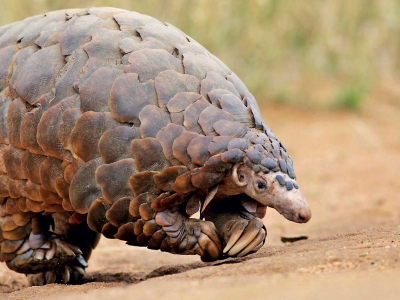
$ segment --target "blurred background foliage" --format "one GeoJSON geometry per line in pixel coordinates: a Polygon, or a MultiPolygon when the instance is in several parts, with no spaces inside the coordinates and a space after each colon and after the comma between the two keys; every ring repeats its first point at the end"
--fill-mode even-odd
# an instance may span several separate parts
{"type": "Polygon", "coordinates": [[[276,0],[142,0],[0,0],[0,25],[17,21],[30,16],[54,10],[77,7],[108,6],[119,7],[144,13],[173,24],[194,38],[228,65],[246,84],[251,91],[260,101],[275,102],[309,107],[357,109],[369,99],[382,97],[384,101],[399,102],[400,86],[399,73],[400,55],[400,0],[310,0],[306,1],[276,0]]]}

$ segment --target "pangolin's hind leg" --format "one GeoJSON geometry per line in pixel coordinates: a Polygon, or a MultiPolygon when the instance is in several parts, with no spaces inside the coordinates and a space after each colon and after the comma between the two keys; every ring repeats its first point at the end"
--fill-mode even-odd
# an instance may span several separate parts
{"type": "Polygon", "coordinates": [[[19,225],[14,221],[19,216],[11,215],[7,215],[1,218],[2,223],[1,242],[1,250],[0,254],[1,260],[6,262],[8,267],[17,272],[26,274],[30,285],[41,285],[53,283],[74,283],[79,281],[85,273],[87,262],[92,250],[96,245],[99,239],[99,235],[88,228],[85,222],[78,225],[72,225],[68,223],[70,213],[57,213],[50,215],[41,215],[41,212],[36,214],[30,214],[31,218],[27,218],[25,225],[19,221],[19,225]]]}

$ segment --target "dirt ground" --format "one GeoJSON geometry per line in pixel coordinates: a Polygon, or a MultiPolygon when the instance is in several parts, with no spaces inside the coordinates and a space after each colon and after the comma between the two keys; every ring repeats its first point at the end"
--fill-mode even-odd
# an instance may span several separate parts
{"type": "Polygon", "coordinates": [[[0,299],[145,299],[360,299],[400,299],[400,184],[399,179],[400,157],[400,105],[379,99],[379,103],[369,102],[358,112],[304,110],[295,108],[269,106],[262,108],[265,121],[283,142],[293,159],[300,188],[305,195],[313,211],[313,217],[309,223],[301,225],[289,222],[270,208],[264,221],[268,230],[267,242],[258,253],[239,259],[231,259],[210,263],[201,263],[198,257],[180,256],[127,246],[119,241],[102,239],[97,249],[93,253],[84,283],[80,285],[50,285],[43,287],[27,287],[25,276],[9,271],[4,264],[0,265],[0,299]],[[294,237],[306,234],[308,239],[289,244],[281,242],[281,237],[294,237]]]}

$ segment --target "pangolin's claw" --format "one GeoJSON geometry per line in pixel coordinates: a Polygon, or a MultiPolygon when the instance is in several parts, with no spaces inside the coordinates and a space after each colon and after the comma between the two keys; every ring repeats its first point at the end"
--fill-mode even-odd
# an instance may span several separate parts
{"type": "Polygon", "coordinates": [[[70,280],[70,272],[68,267],[66,266],[64,266],[64,269],[62,271],[62,282],[64,283],[68,283],[70,280]]]}
{"type": "Polygon", "coordinates": [[[53,270],[49,270],[51,271],[46,271],[45,274],[46,283],[48,284],[55,283],[57,278],[57,275],[55,271],[53,270]]]}
{"type": "Polygon", "coordinates": [[[213,223],[208,221],[204,221],[195,219],[189,219],[185,225],[185,232],[186,248],[183,254],[190,254],[194,253],[200,255],[201,257],[208,256],[215,260],[220,256],[221,252],[221,243],[215,227],[213,223]],[[193,248],[193,243],[195,245],[193,248]]]}
{"type": "MultiPolygon", "coordinates": [[[[229,250],[228,255],[229,256],[234,256],[246,248],[246,246],[250,244],[260,231],[263,225],[262,221],[258,218],[254,218],[248,222],[248,224],[245,228],[241,234],[240,238],[237,240],[233,247],[229,250]]],[[[258,243],[254,245],[255,247],[258,243]]]]}
{"type": "Polygon", "coordinates": [[[44,249],[38,249],[35,251],[34,258],[39,261],[44,259],[45,253],[46,253],[44,249]]]}
{"type": "Polygon", "coordinates": [[[230,220],[232,221],[228,221],[227,225],[229,229],[228,230],[227,234],[230,235],[228,242],[223,250],[223,254],[224,253],[228,252],[237,241],[240,237],[247,224],[247,220],[234,221],[236,220],[230,220]]]}
{"type": "Polygon", "coordinates": [[[32,274],[28,274],[27,276],[29,285],[32,286],[41,286],[45,285],[46,282],[45,277],[45,272],[41,272],[41,273],[32,274]]]}
{"type": "Polygon", "coordinates": [[[263,229],[259,231],[254,239],[236,256],[240,257],[244,256],[253,251],[257,251],[263,244],[264,239],[266,235],[266,233],[264,229],[263,229]]]}
{"type": "Polygon", "coordinates": [[[206,235],[202,235],[199,239],[198,242],[203,251],[204,254],[200,256],[202,256],[202,258],[206,252],[213,260],[215,260],[219,257],[220,253],[220,249],[216,244],[208,242],[210,241],[206,235]]]}
{"type": "Polygon", "coordinates": [[[52,242],[49,250],[46,252],[45,257],[47,260],[51,260],[54,256],[56,254],[57,246],[56,248],[56,243],[52,242]]]}
{"type": "Polygon", "coordinates": [[[87,262],[81,254],[78,254],[76,257],[76,259],[79,263],[80,265],[84,267],[84,268],[88,266],[88,263],[87,262]]]}
{"type": "Polygon", "coordinates": [[[230,220],[226,223],[224,227],[226,231],[225,234],[228,240],[223,252],[224,253],[229,256],[236,256],[241,257],[246,255],[251,252],[256,251],[262,247],[266,234],[266,230],[263,225],[262,220],[258,218],[254,218],[249,221],[244,219],[238,220],[230,220]]]}
{"type": "Polygon", "coordinates": [[[81,275],[83,276],[85,275],[85,271],[84,268],[80,267],[82,266],[75,265],[71,267],[73,268],[72,269],[77,272],[81,275]]]}
{"type": "Polygon", "coordinates": [[[50,270],[50,271],[41,272],[33,274],[28,274],[27,276],[28,282],[30,286],[42,286],[48,284],[55,283],[57,278],[56,272],[54,270],[50,270]]]}
{"type": "Polygon", "coordinates": [[[213,223],[209,221],[205,221],[200,223],[202,233],[206,234],[207,235],[209,239],[211,239],[213,243],[217,246],[218,249],[221,249],[222,247],[220,239],[218,235],[217,230],[214,224],[215,223],[213,223]]]}

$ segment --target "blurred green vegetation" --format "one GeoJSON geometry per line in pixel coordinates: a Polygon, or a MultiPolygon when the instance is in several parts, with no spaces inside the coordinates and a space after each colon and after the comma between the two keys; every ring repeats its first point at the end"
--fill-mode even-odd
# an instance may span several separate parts
{"type": "Polygon", "coordinates": [[[383,82],[399,80],[400,51],[400,1],[394,0],[312,0],[304,1],[282,0],[200,0],[63,0],[0,0],[0,26],[26,17],[54,10],[76,7],[111,6],[134,10],[173,24],[194,38],[228,65],[243,80],[254,95],[261,101],[295,104],[316,107],[339,107],[355,109],[383,82]]]}

